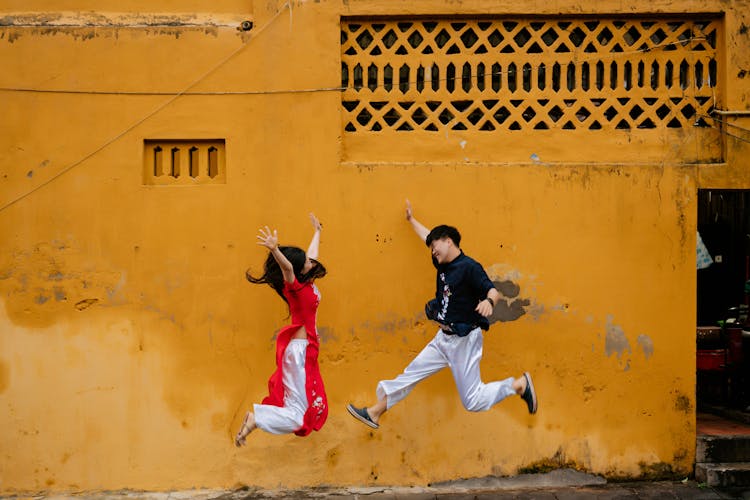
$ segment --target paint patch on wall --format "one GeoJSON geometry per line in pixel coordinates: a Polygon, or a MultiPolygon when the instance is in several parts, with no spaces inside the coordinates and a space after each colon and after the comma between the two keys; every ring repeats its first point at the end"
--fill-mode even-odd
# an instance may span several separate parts
{"type": "Polygon", "coordinates": [[[535,320],[539,320],[546,311],[544,304],[535,303],[530,305],[527,309],[527,311],[531,317],[535,320]]]}
{"type": "Polygon", "coordinates": [[[654,347],[653,340],[647,335],[642,334],[637,337],[637,342],[644,354],[647,360],[653,355],[654,347]]]}
{"type": "Polygon", "coordinates": [[[322,342],[334,342],[338,339],[334,334],[333,328],[327,326],[323,326],[317,325],[317,332],[322,342]]]}
{"type": "Polygon", "coordinates": [[[608,357],[615,353],[617,354],[617,358],[620,359],[625,351],[631,354],[632,350],[628,340],[620,326],[612,323],[613,318],[610,314],[607,319],[605,343],[605,352],[608,357]]]}
{"type": "Polygon", "coordinates": [[[496,305],[492,314],[489,318],[490,323],[514,321],[525,315],[530,304],[530,299],[519,298],[520,290],[520,286],[516,283],[510,280],[493,280],[496,289],[503,295],[504,299],[499,301],[496,305]]]}
{"type": "Polygon", "coordinates": [[[402,317],[392,313],[381,314],[377,320],[373,321],[366,321],[361,324],[360,328],[373,331],[385,333],[393,333],[399,331],[404,331],[411,330],[420,325],[426,316],[421,310],[417,315],[412,318],[402,317]]]}

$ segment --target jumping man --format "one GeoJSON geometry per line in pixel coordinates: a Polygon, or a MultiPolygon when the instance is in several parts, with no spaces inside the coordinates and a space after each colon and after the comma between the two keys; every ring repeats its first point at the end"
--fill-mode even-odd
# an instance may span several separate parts
{"type": "Polygon", "coordinates": [[[376,388],[377,402],[369,407],[359,407],[349,404],[347,409],[354,418],[377,430],[382,414],[407,396],[419,382],[446,367],[450,367],[464,407],[471,412],[485,411],[511,395],[520,395],[527,405],[530,415],[537,412],[538,402],[531,376],[527,371],[519,378],[510,378],[485,384],[481,379],[479,366],[482,354],[483,336],[482,330],[489,330],[489,317],[501,296],[480,264],[463,253],[459,246],[461,237],[457,229],[446,225],[441,225],[429,230],[414,217],[411,205],[407,199],[406,206],[406,218],[418,236],[431,250],[433,264],[437,270],[435,298],[428,302],[425,309],[428,319],[435,321],[439,327],[437,334],[395,379],[380,381],[376,388]]]}

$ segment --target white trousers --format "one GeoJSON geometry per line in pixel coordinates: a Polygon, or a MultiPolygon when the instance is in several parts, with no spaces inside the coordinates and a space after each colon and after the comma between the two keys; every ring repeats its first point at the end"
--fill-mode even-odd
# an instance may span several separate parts
{"type": "Polygon", "coordinates": [[[283,358],[282,379],[284,390],[284,406],[280,407],[272,405],[254,404],[255,419],[257,427],[271,434],[288,434],[296,431],[303,425],[303,417],[309,406],[306,394],[306,382],[305,361],[308,339],[292,339],[285,350],[283,358]]]}
{"type": "Polygon", "coordinates": [[[483,343],[483,335],[480,328],[476,328],[467,336],[448,335],[439,330],[437,334],[413,360],[397,378],[379,382],[376,390],[378,401],[387,396],[387,410],[406,397],[419,382],[446,367],[450,367],[463,405],[467,410],[475,412],[487,410],[507,397],[516,394],[512,386],[513,376],[501,381],[482,383],[479,365],[482,357],[483,343]]]}

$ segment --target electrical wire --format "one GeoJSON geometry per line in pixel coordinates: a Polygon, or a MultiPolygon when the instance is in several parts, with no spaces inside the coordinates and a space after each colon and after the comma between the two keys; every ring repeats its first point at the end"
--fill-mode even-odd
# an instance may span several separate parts
{"type": "Polygon", "coordinates": [[[232,59],[242,51],[276,19],[289,5],[287,1],[275,15],[248,40],[187,86],[181,91],[175,94],[153,110],[118,134],[106,141],[102,144],[86,155],[70,164],[48,179],[12,200],[0,206],[0,212],[4,211],[21,200],[49,184],[95,155],[137,127],[172,103],[232,59]]]}
{"type": "MultiPolygon", "coordinates": [[[[289,89],[246,91],[208,91],[196,92],[182,91],[177,94],[186,96],[247,95],[263,95],[330,92],[351,90],[358,91],[366,87],[372,91],[380,88],[408,86],[415,86],[435,82],[445,82],[463,80],[462,74],[452,77],[447,77],[435,79],[413,80],[406,82],[394,82],[375,85],[352,85],[302,89],[289,89]]],[[[66,94],[107,95],[141,96],[176,95],[175,92],[143,91],[116,91],[88,90],[54,89],[43,89],[16,87],[0,87],[0,92],[16,92],[66,94]]],[[[599,62],[629,56],[640,53],[647,53],[658,49],[676,45],[683,45],[695,41],[706,40],[706,37],[693,37],[682,41],[665,43],[631,51],[618,52],[610,54],[595,55],[568,63],[576,66],[593,61],[599,62]]],[[[543,62],[535,67],[521,68],[517,73],[526,74],[544,67],[546,72],[547,67],[543,62]]],[[[501,76],[511,72],[502,70],[485,74],[490,77],[501,76]]],[[[679,80],[679,75],[671,80],[675,82],[679,80]]]]}
{"type": "MultiPolygon", "coordinates": [[[[735,128],[744,132],[750,133],[750,129],[734,124],[722,119],[711,116],[699,114],[698,116],[703,118],[707,118],[713,121],[718,122],[729,127],[735,128]]],[[[714,125],[708,125],[719,131],[723,134],[738,140],[742,142],[746,142],[750,143],[750,139],[745,138],[731,133],[726,130],[722,127],[718,127],[714,125]]]]}
{"type": "Polygon", "coordinates": [[[723,124],[729,127],[735,128],[744,131],[742,132],[746,132],[750,133],[750,129],[745,127],[740,126],[721,119],[714,116],[702,115],[697,115],[704,118],[708,118],[715,121],[723,124]]]}
{"type": "MultiPolygon", "coordinates": [[[[179,92],[103,91],[68,90],[17,88],[1,87],[0,91],[13,92],[55,93],[97,95],[143,95],[150,96],[169,95],[170,98],[146,115],[80,159],[70,164],[48,179],[25,193],[6,203],[0,207],[1,212],[52,182],[112,144],[166,107],[180,97],[184,96],[221,95],[256,95],[309,93],[354,90],[361,88],[347,86],[329,87],[306,89],[297,89],[254,91],[218,91],[190,92],[190,90],[233,58],[247,46],[249,42],[243,44],[232,52],[213,67],[179,92]]],[[[590,58],[575,61],[579,64],[594,60],[602,61],[607,59],[628,56],[633,54],[650,52],[657,49],[680,44],[684,46],[688,43],[699,40],[706,40],[706,37],[692,37],[685,40],[661,44],[632,51],[614,53],[609,56],[596,55],[590,58]]],[[[250,41],[255,40],[287,7],[290,11],[290,23],[292,22],[291,13],[291,6],[288,1],[264,26],[256,31],[250,41]]],[[[463,76],[439,79],[438,82],[447,82],[451,80],[463,80],[463,76]]],[[[490,72],[488,76],[501,76],[508,71],[490,72]]],[[[532,68],[523,67],[521,73],[532,71],[532,68]]],[[[394,86],[403,86],[405,82],[398,82],[394,86]]],[[[543,62],[535,68],[538,69],[545,66],[543,62]]],[[[431,83],[436,80],[426,80],[421,83],[431,83]]],[[[727,134],[740,140],[745,140],[731,134],[727,134]]],[[[415,81],[409,83],[416,86],[419,82],[415,81]]],[[[679,78],[673,78],[673,82],[679,78]]]]}
{"type": "MultiPolygon", "coordinates": [[[[735,139],[742,142],[750,143],[750,139],[733,134],[729,132],[723,127],[709,124],[710,127],[716,129],[722,134],[735,139]]],[[[750,129],[733,124],[721,119],[712,116],[702,115],[697,115],[700,117],[707,118],[716,122],[718,122],[724,125],[731,127],[750,133],[750,129]]]]}
{"type": "Polygon", "coordinates": [[[747,139],[728,132],[722,128],[714,125],[710,125],[710,127],[716,129],[720,133],[727,136],[734,138],[736,140],[750,144],[750,139],[747,139]]]}
{"type": "MultiPolygon", "coordinates": [[[[175,92],[161,91],[110,91],[88,90],[46,89],[20,88],[0,87],[0,91],[11,92],[45,93],[58,94],[112,95],[135,96],[170,96],[175,95],[175,92]]],[[[180,96],[205,96],[228,95],[255,95],[323,92],[345,90],[345,87],[324,87],[326,88],[302,89],[289,89],[257,91],[212,91],[180,92],[180,96]]]]}

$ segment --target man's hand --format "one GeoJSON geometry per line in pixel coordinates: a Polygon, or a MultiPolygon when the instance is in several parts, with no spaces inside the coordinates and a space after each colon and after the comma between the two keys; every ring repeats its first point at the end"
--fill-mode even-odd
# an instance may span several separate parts
{"type": "Polygon", "coordinates": [[[411,224],[413,229],[422,241],[425,242],[427,237],[430,231],[416,219],[413,214],[413,210],[410,201],[406,198],[406,220],[411,224]]]}
{"type": "Polygon", "coordinates": [[[485,317],[491,316],[494,310],[495,305],[501,300],[503,299],[500,293],[493,286],[487,293],[487,297],[478,303],[477,308],[476,306],[475,311],[485,317]]]}
{"type": "Polygon", "coordinates": [[[490,303],[488,299],[483,299],[479,303],[475,309],[475,311],[482,315],[484,317],[488,317],[492,315],[494,308],[492,304],[490,303]]]}

